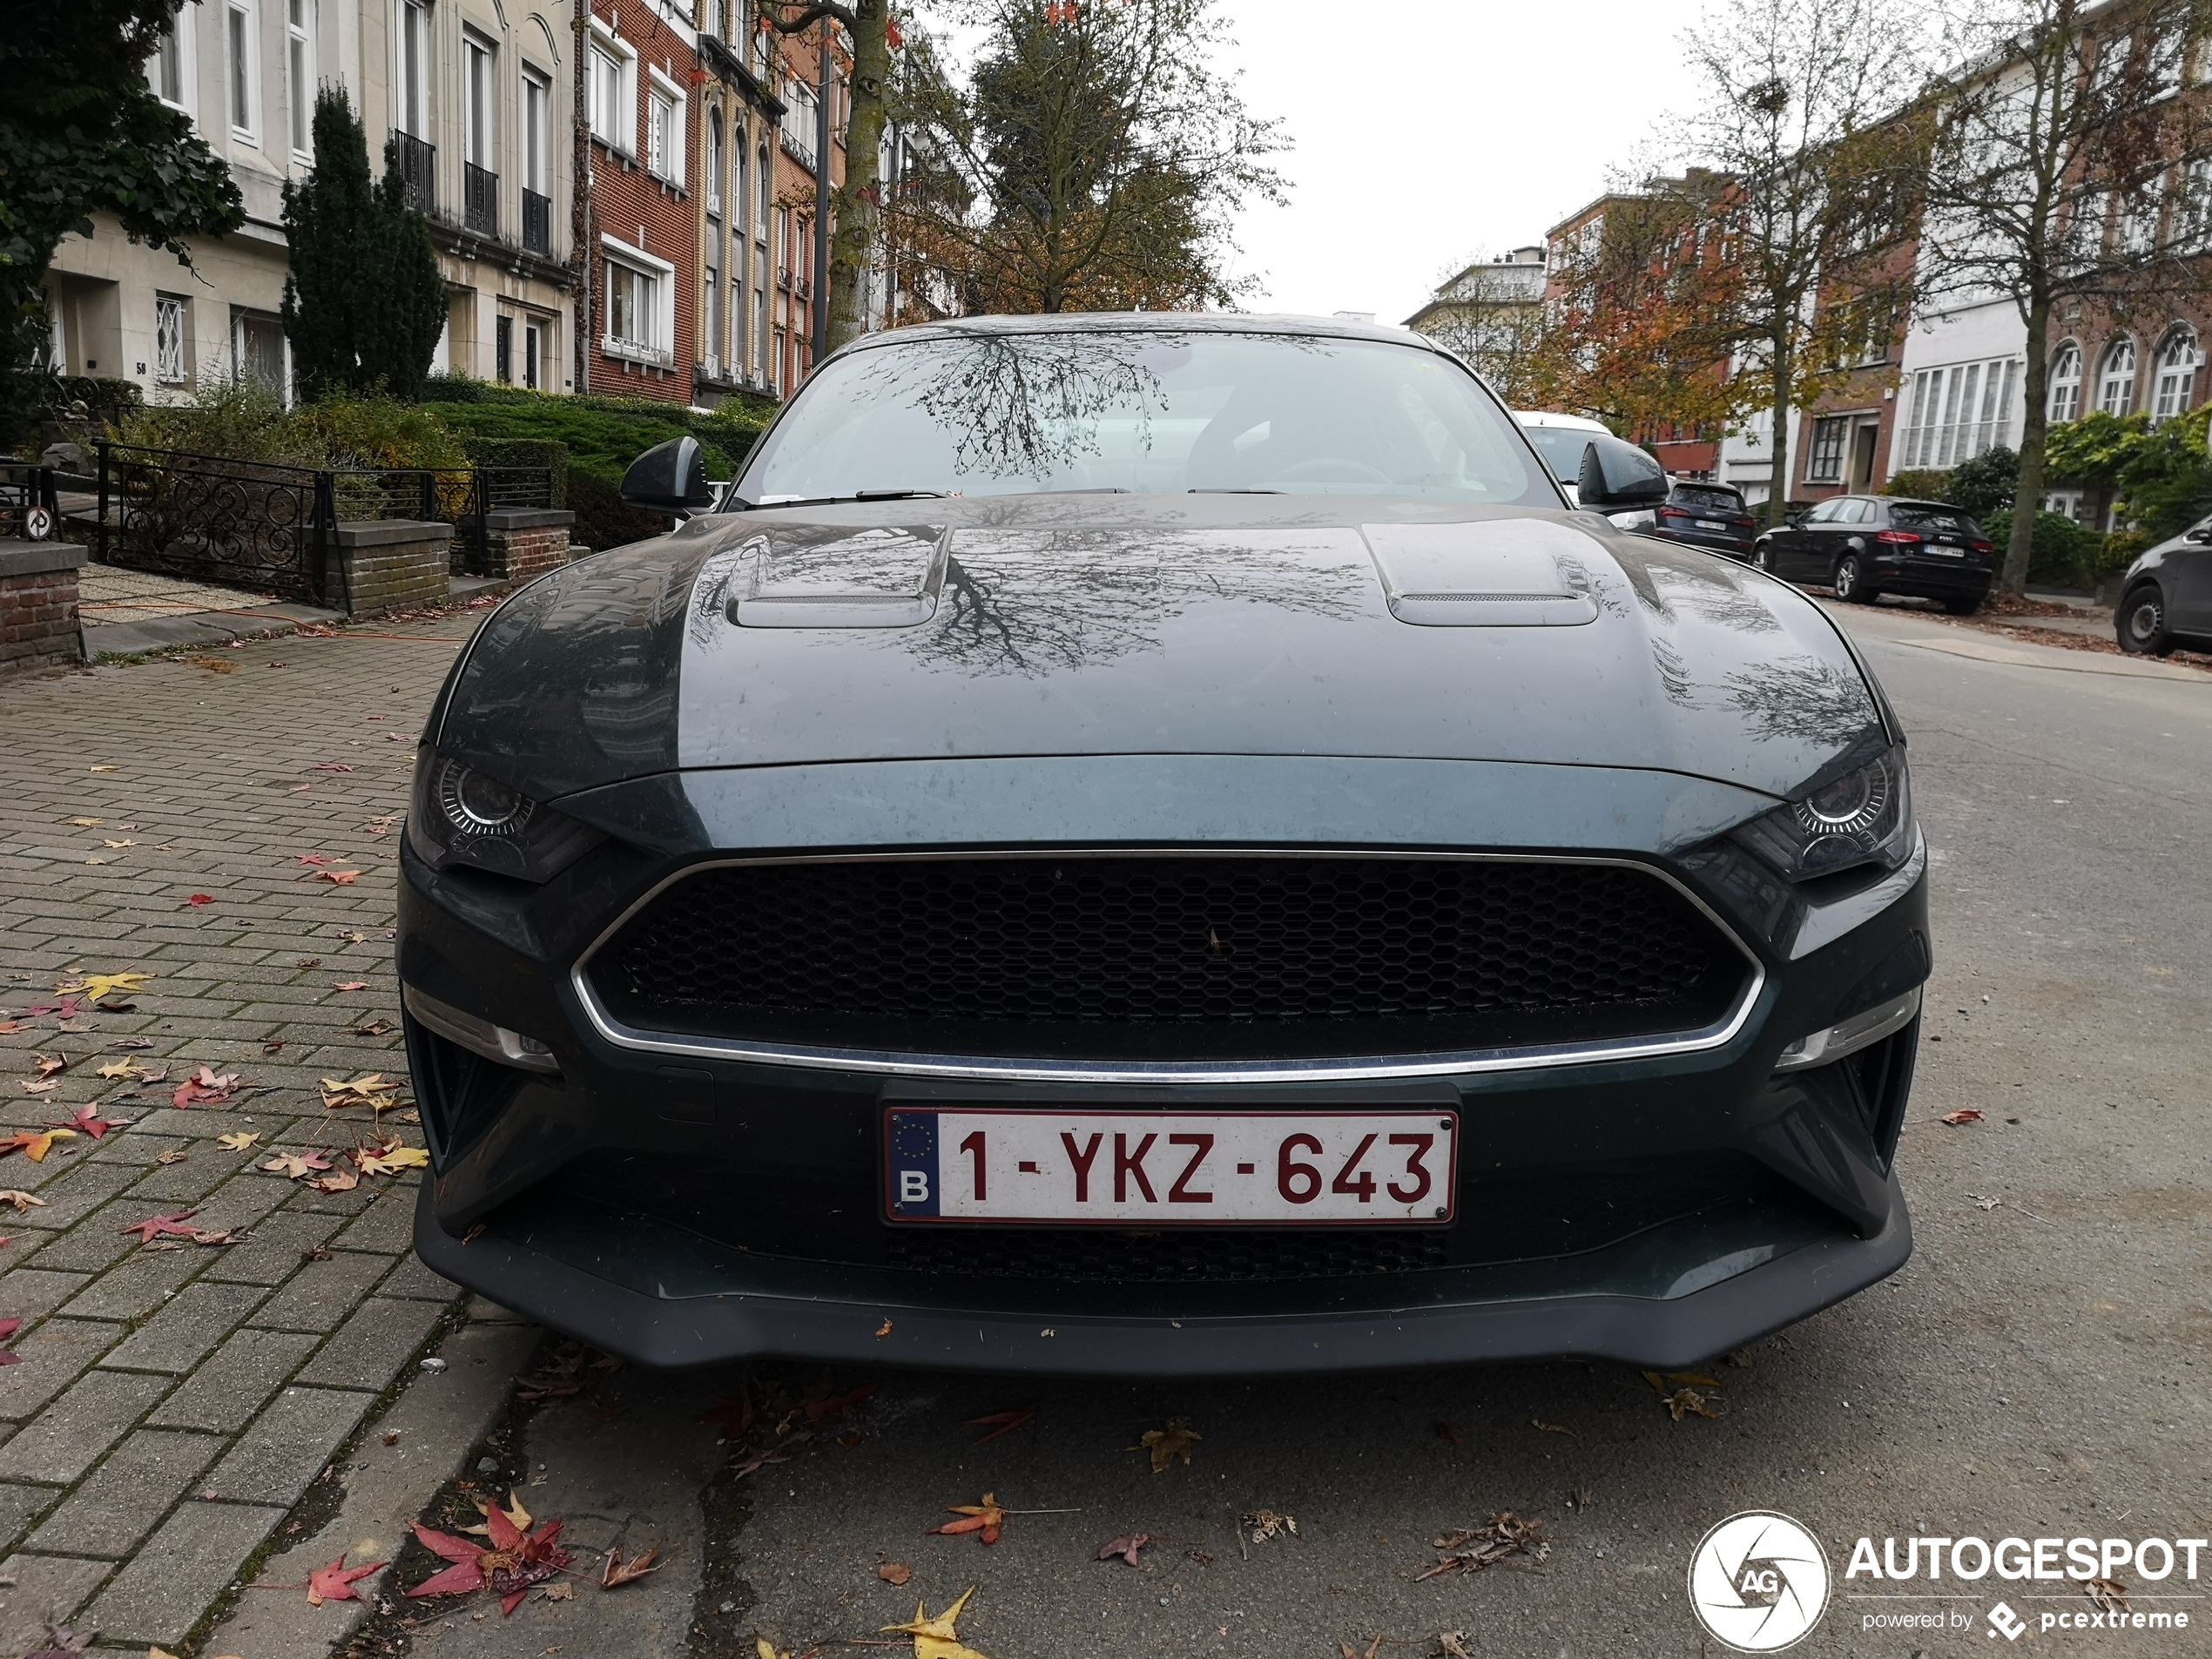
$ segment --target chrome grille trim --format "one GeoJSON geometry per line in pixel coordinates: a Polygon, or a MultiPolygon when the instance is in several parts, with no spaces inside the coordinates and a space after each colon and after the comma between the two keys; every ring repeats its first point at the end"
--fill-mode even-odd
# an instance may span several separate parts
{"type": "Polygon", "coordinates": [[[1621,856],[1428,852],[1332,846],[1256,847],[1187,843],[1172,846],[974,847],[954,850],[718,858],[685,866],[643,893],[590,942],[570,968],[570,984],[594,1031],[609,1043],[632,1052],[917,1078],[1073,1084],[1271,1084],[1441,1078],[1704,1052],[1724,1046],[1741,1032],[1766,982],[1765,965],[1731,924],[1686,884],[1657,863],[1621,856]],[[1344,859],[1468,861],[1627,867],[1656,877],[1694,907],[1743,956],[1751,973],[1724,1017],[1703,1028],[1658,1036],[1473,1050],[1265,1062],[1113,1062],[949,1055],[806,1047],[656,1032],[626,1026],[612,1017],[590,981],[587,971],[597,953],[636,915],[670,887],[707,870],[744,866],[1017,859],[1195,857],[1232,859],[1344,859]]]}

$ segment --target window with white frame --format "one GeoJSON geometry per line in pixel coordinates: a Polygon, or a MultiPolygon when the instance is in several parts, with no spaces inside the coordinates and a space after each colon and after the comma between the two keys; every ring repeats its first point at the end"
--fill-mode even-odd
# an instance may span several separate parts
{"type": "Polygon", "coordinates": [[[179,110],[189,110],[187,97],[191,84],[186,60],[189,44],[188,34],[180,28],[179,14],[172,14],[147,65],[149,84],[163,102],[179,110]]]}
{"type": "Polygon", "coordinates": [[[188,301],[183,297],[157,293],[155,300],[155,339],[154,364],[156,381],[164,385],[179,385],[187,380],[185,346],[188,301]]]}
{"type": "Polygon", "coordinates": [[[291,150],[304,158],[312,155],[312,120],[315,84],[314,44],[316,0],[287,0],[287,96],[291,150]]]}
{"type": "Polygon", "coordinates": [[[258,86],[253,20],[250,7],[234,2],[227,7],[226,20],[226,62],[230,125],[236,134],[251,140],[257,130],[254,99],[258,86]]]}
{"type": "Polygon", "coordinates": [[[646,166],[653,175],[678,185],[685,182],[684,97],[672,82],[653,69],[646,102],[646,166]]]}
{"type": "Polygon", "coordinates": [[[723,122],[720,111],[710,111],[706,144],[705,191],[706,212],[718,215],[722,212],[721,185],[723,155],[723,122]]]}
{"type": "Polygon", "coordinates": [[[2169,332],[2158,356],[2151,414],[2154,424],[2188,412],[2192,404],[2195,378],[2202,360],[2196,333],[2186,325],[2178,325],[2169,332]]]}
{"type": "Polygon", "coordinates": [[[1906,394],[1906,420],[1898,469],[1946,469],[2010,442],[2010,417],[2021,367],[2020,359],[2002,358],[1954,364],[1915,372],[1906,394]]]}
{"type": "Polygon", "coordinates": [[[757,152],[755,172],[759,194],[759,207],[752,226],[755,241],[765,246],[772,214],[773,190],[769,150],[764,144],[757,152]]]}
{"type": "Polygon", "coordinates": [[[521,164],[524,187],[540,195],[549,195],[548,177],[549,115],[550,98],[550,79],[539,71],[525,69],[523,78],[521,164]]]}
{"type": "Polygon", "coordinates": [[[731,214],[734,231],[742,236],[747,222],[747,173],[742,128],[733,134],[731,160],[731,214]]]}
{"type": "Polygon", "coordinates": [[[397,48],[398,95],[396,101],[397,124],[402,132],[426,140],[430,130],[430,99],[431,47],[428,8],[418,0],[402,0],[399,9],[397,48]]]}
{"type": "Polygon", "coordinates": [[[2074,420],[2080,415],[2083,359],[2080,345],[2069,341],[2061,346],[2053,361],[2049,374],[2047,419],[2054,424],[2074,420]]]}
{"type": "Polygon", "coordinates": [[[595,30],[588,65],[589,124],[591,134],[622,154],[634,154],[637,147],[636,54],[627,43],[603,30],[595,30]]]}
{"type": "Polygon", "coordinates": [[[786,148],[810,169],[815,165],[819,101],[813,88],[805,81],[793,78],[786,87],[784,97],[786,107],[779,130],[786,148]]]}
{"type": "Polygon", "coordinates": [[[494,161],[496,83],[494,69],[494,49],[489,41],[470,32],[463,32],[462,116],[463,160],[487,172],[496,172],[494,161]]]}
{"type": "Polygon", "coordinates": [[[673,361],[676,267],[608,235],[602,239],[605,253],[604,349],[612,355],[666,365],[673,361]]]}
{"type": "Polygon", "coordinates": [[[719,374],[722,368],[723,335],[721,315],[721,287],[717,266],[711,255],[704,268],[704,300],[705,314],[706,361],[711,373],[719,374]]]}
{"type": "Polygon", "coordinates": [[[2134,399],[2137,353],[2134,339],[2123,336],[2107,347],[2099,372],[2096,404],[2098,409],[2118,416],[2130,413],[2134,399]]]}

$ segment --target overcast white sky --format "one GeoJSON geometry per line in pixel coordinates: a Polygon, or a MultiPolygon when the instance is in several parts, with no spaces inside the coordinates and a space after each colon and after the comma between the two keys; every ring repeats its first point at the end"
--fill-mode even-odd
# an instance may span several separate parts
{"type": "Polygon", "coordinates": [[[1420,307],[1447,265],[1477,249],[1494,253],[1528,242],[1602,192],[1608,170],[1628,163],[1665,111],[1690,102],[1677,37],[1698,15],[1696,0],[1409,0],[1372,8],[1310,0],[1222,0],[1235,27],[1245,103],[1257,114],[1284,117],[1295,148],[1279,164],[1293,185],[1288,207],[1248,206],[1239,224],[1240,269],[1261,274],[1264,286],[1245,308],[1325,314],[1339,310],[1373,311],[1380,322],[1397,324],[1420,307]]]}

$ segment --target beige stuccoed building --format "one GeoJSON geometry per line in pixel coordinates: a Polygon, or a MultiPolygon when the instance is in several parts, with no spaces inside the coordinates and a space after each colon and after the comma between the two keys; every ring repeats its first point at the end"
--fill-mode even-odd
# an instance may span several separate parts
{"type": "Polygon", "coordinates": [[[228,164],[243,197],[246,223],[234,234],[192,242],[192,266],[128,240],[113,218],[96,214],[92,236],[64,239],[48,280],[52,361],[64,373],[135,380],[152,401],[184,395],[202,374],[252,375],[289,392],[290,356],[278,313],[289,257],[282,225],[282,185],[313,169],[311,118],[318,84],[343,84],[365,121],[373,167],[381,173],[385,140],[397,136],[412,197],[428,216],[451,305],[437,366],[553,392],[570,390],[570,217],[574,64],[570,7],[509,0],[199,0],[185,5],[147,70],[150,83],[228,164]]]}

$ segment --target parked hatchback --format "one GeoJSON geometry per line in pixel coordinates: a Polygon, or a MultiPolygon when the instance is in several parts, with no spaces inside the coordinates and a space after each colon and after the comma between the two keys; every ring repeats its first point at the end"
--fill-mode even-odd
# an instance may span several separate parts
{"type": "Polygon", "coordinates": [[[1883,592],[1936,599],[1952,614],[1971,614],[1983,604],[1994,577],[1994,545],[1974,520],[1956,506],[1940,502],[1847,495],[1822,502],[1784,527],[1761,535],[1753,547],[1753,563],[1777,576],[1802,584],[1825,584],[1846,602],[1872,604],[1883,592]]]}
{"type": "Polygon", "coordinates": [[[1655,508],[1630,515],[1610,515],[1617,525],[1642,534],[1701,548],[1747,562],[1752,556],[1757,525],[1740,493],[1730,485],[1678,480],[1672,483],[1667,501],[1655,508]]]}
{"type": "Polygon", "coordinates": [[[2164,656],[2178,647],[2212,651],[2212,517],[2209,517],[2144,551],[2128,570],[2115,617],[2118,642],[2124,651],[2164,656]]]}

